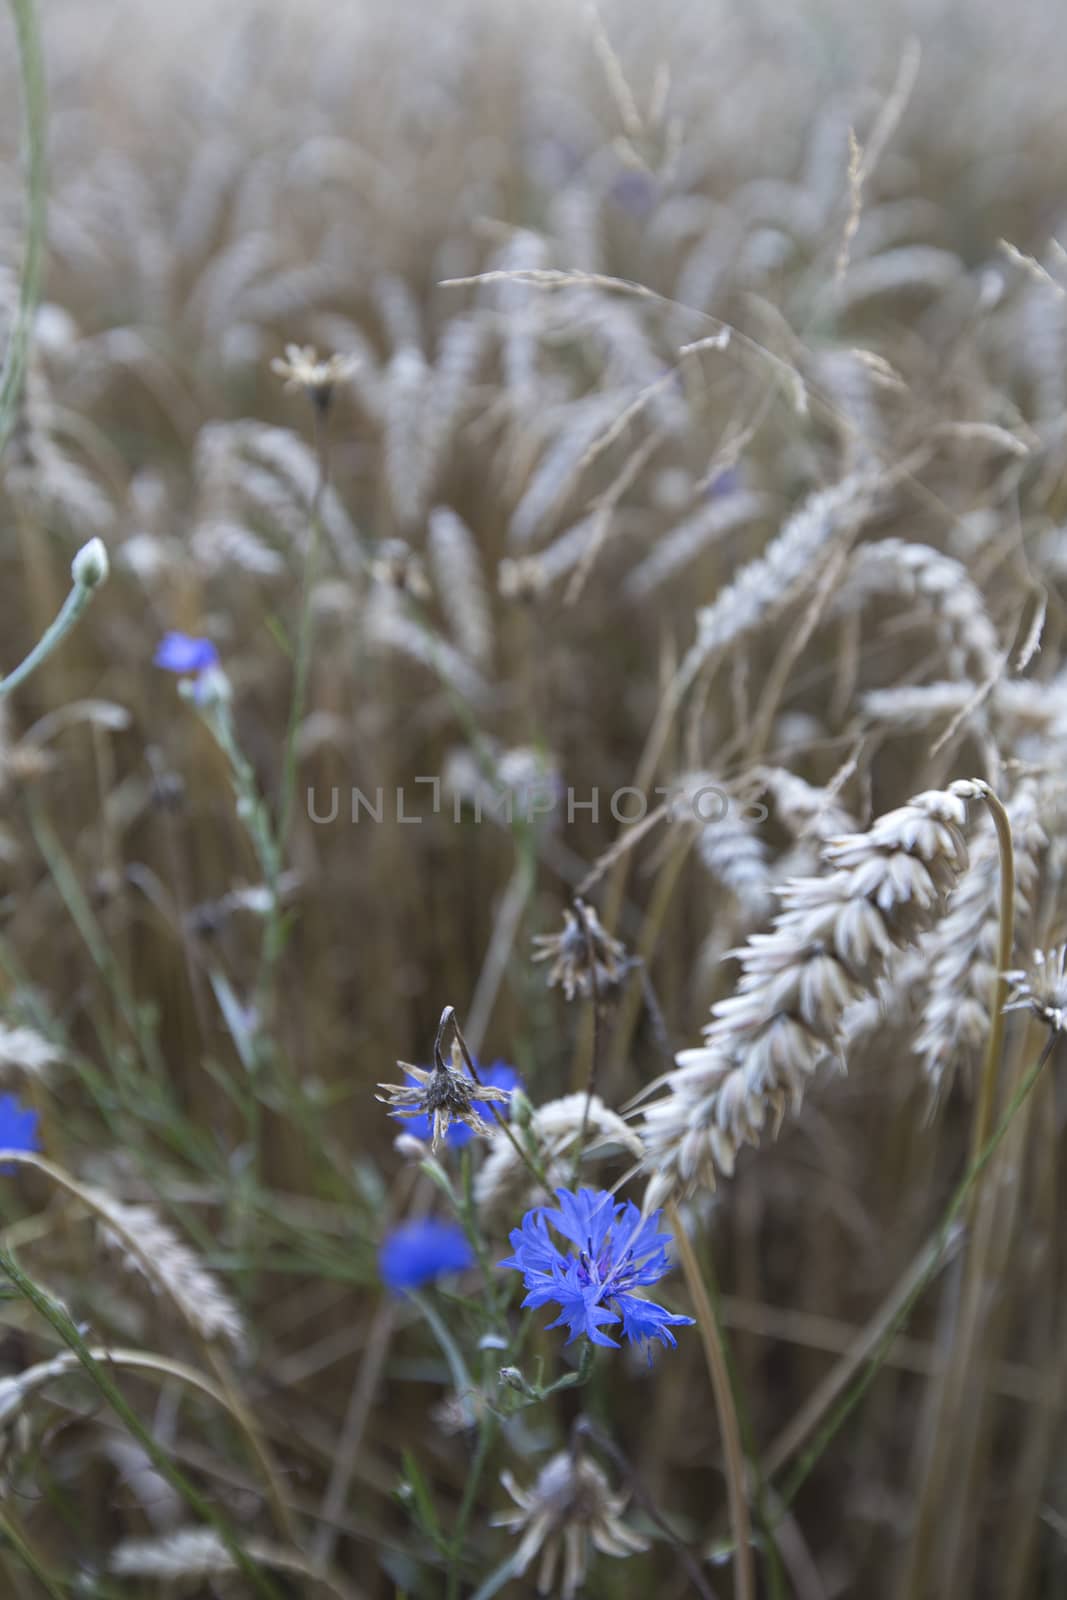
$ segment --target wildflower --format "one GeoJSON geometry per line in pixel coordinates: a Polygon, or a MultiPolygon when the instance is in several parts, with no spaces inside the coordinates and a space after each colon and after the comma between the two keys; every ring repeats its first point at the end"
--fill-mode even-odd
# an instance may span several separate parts
{"type": "Polygon", "coordinates": [[[199,675],[218,665],[218,652],[212,641],[202,637],[191,636],[179,631],[170,631],[164,635],[155,653],[153,664],[182,676],[199,675]]]}
{"type": "Polygon", "coordinates": [[[157,648],[153,664],[180,675],[184,680],[193,679],[191,696],[200,707],[226,702],[231,696],[230,682],[219,665],[218,652],[213,642],[206,638],[188,635],[178,631],[170,631],[164,637],[157,648]]]}
{"type": "Polygon", "coordinates": [[[1055,1033],[1067,1031],[1067,946],[1061,945],[1046,951],[1035,951],[1030,970],[1009,970],[1005,975],[1013,987],[1005,1010],[1028,1008],[1055,1033]]]}
{"type": "Polygon", "coordinates": [[[275,358],[271,363],[271,370],[283,379],[285,389],[291,391],[303,390],[309,394],[316,407],[321,411],[328,409],[336,386],[350,378],[357,365],[355,359],[335,354],[320,360],[314,347],[303,347],[289,343],[286,347],[284,358],[275,358]]]}
{"type": "Polygon", "coordinates": [[[430,1219],[422,1219],[399,1225],[386,1235],[379,1251],[379,1269],[382,1280],[388,1288],[396,1292],[419,1287],[446,1273],[460,1271],[473,1264],[474,1256],[466,1237],[458,1224],[430,1219]]]}
{"type": "MultiPolygon", "coordinates": [[[[34,1152],[41,1148],[38,1131],[38,1113],[34,1110],[24,1108],[18,1098],[9,1092],[0,1095],[0,1150],[34,1152]]],[[[11,1172],[12,1164],[0,1165],[0,1172],[11,1172]]]]}
{"type": "MultiPolygon", "coordinates": [[[[509,1095],[522,1084],[519,1075],[510,1065],[498,1060],[484,1071],[475,1063],[480,1082],[476,1089],[482,1085],[504,1091],[509,1095]]],[[[472,1140],[475,1131],[468,1121],[456,1119],[448,1128],[445,1142],[451,1148],[463,1148],[472,1140]]],[[[417,1139],[424,1141],[430,1140],[434,1130],[429,1113],[406,1114],[412,1118],[406,1131],[417,1139]]],[[[489,1126],[492,1115],[486,1098],[477,1092],[471,1103],[473,1111],[489,1126]]],[[[404,1116],[405,1112],[396,1112],[396,1116],[404,1116]]]]}
{"type": "Polygon", "coordinates": [[[536,936],[533,941],[536,948],[533,961],[554,960],[547,979],[549,988],[561,983],[567,1001],[573,1000],[576,993],[588,998],[595,993],[599,997],[620,984],[631,964],[624,946],[604,930],[594,909],[576,898],[573,910],[564,909],[564,930],[560,934],[536,936]]]}
{"type": "Polygon", "coordinates": [[[406,1118],[426,1118],[427,1134],[432,1127],[431,1148],[435,1151],[446,1137],[453,1122],[464,1124],[471,1133],[485,1136],[491,1132],[491,1125],[482,1114],[488,1102],[508,1102],[511,1089],[486,1083],[478,1084],[465,1069],[458,1044],[453,1043],[451,1064],[446,1064],[439,1050],[435,1048],[435,1065],[427,1070],[401,1061],[397,1063],[413,1082],[403,1086],[382,1083],[377,1086],[387,1094],[375,1096],[379,1101],[397,1108],[395,1115],[406,1118]]]}
{"type": "Polygon", "coordinates": [[[562,1551],[564,1560],[561,1600],[571,1600],[585,1580],[591,1545],[604,1554],[622,1558],[647,1549],[649,1543],[619,1520],[627,1498],[612,1493],[606,1476],[593,1462],[565,1451],[554,1456],[540,1472],[531,1490],[521,1489],[508,1471],[501,1473],[501,1482],[519,1509],[492,1516],[492,1524],[523,1531],[513,1570],[521,1575],[539,1550],[541,1554],[537,1591],[544,1596],[554,1591],[555,1574],[562,1551]]]}
{"type": "Polygon", "coordinates": [[[670,1268],[666,1248],[672,1236],[658,1231],[660,1212],[645,1218],[631,1201],[616,1205],[610,1192],[584,1188],[575,1193],[562,1187],[556,1191],[559,1208],[537,1207],[527,1212],[520,1227],[509,1234],[514,1255],[499,1264],[523,1272],[527,1292],[523,1307],[539,1307],[554,1302],[560,1306],[560,1316],[547,1327],[569,1326],[568,1344],[583,1333],[594,1343],[618,1349],[618,1344],[601,1330],[621,1320],[623,1335],[634,1343],[658,1339],[665,1345],[676,1345],[671,1327],[693,1324],[691,1318],[669,1312],[635,1292],[658,1281],[670,1268]],[[577,1249],[565,1254],[551,1238],[549,1224],[577,1249]]]}

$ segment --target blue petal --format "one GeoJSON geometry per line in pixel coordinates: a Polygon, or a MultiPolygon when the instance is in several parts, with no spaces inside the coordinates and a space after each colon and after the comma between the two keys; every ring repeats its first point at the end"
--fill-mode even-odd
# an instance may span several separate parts
{"type": "Polygon", "coordinates": [[[579,1296],[560,1301],[561,1309],[560,1316],[553,1322],[546,1325],[546,1332],[566,1324],[570,1331],[566,1344],[583,1334],[596,1344],[606,1347],[619,1348],[616,1342],[600,1331],[601,1326],[618,1322],[620,1317],[604,1308],[579,1296]]]}
{"type": "Polygon", "coordinates": [[[519,1229],[513,1230],[508,1238],[515,1255],[499,1263],[525,1273],[551,1273],[557,1265],[563,1265],[566,1261],[550,1237],[542,1210],[538,1208],[527,1213],[519,1229]]]}
{"type": "Polygon", "coordinates": [[[546,1209],[545,1215],[555,1228],[581,1250],[588,1250],[593,1257],[598,1256],[613,1222],[615,1209],[613,1199],[609,1192],[583,1188],[576,1194],[564,1188],[556,1190],[559,1209],[546,1209]]]}
{"type": "MultiPolygon", "coordinates": [[[[31,1152],[38,1151],[41,1147],[38,1131],[38,1114],[33,1108],[24,1108],[16,1096],[10,1093],[5,1093],[0,1096],[0,1149],[31,1152]]],[[[0,1166],[0,1172],[9,1173],[16,1170],[11,1162],[0,1166]]]]}
{"type": "Polygon", "coordinates": [[[445,1273],[463,1270],[473,1264],[474,1255],[463,1231],[456,1223],[424,1219],[401,1224],[386,1235],[379,1252],[379,1271],[383,1282],[394,1291],[418,1287],[445,1273]]]}
{"type": "Polygon", "coordinates": [[[621,1293],[614,1298],[622,1315],[624,1336],[632,1342],[643,1342],[658,1338],[664,1345],[676,1346],[676,1339],[671,1331],[671,1327],[693,1325],[693,1318],[671,1313],[658,1304],[628,1293],[621,1293]]]}
{"type": "Polygon", "coordinates": [[[671,1243],[672,1237],[669,1233],[659,1231],[659,1223],[662,1213],[658,1211],[645,1218],[632,1202],[626,1202],[614,1230],[616,1258],[621,1258],[627,1250],[631,1251],[635,1260],[640,1261],[649,1256],[662,1257],[664,1263],[663,1270],[667,1270],[666,1246],[671,1243]]]}
{"type": "Polygon", "coordinates": [[[187,635],[179,631],[170,631],[161,640],[154,657],[154,665],[184,675],[200,673],[218,664],[218,652],[213,642],[206,638],[187,635]]]}
{"type": "Polygon", "coordinates": [[[577,1193],[563,1188],[557,1190],[558,1208],[538,1206],[525,1213],[520,1226],[509,1234],[513,1255],[499,1264],[522,1273],[526,1290],[523,1308],[536,1308],[553,1302],[560,1307],[560,1315],[548,1328],[569,1327],[568,1343],[583,1334],[595,1343],[618,1348],[602,1331],[604,1326],[622,1320],[624,1337],[649,1346],[653,1338],[672,1347],[676,1342],[672,1328],[692,1324],[693,1318],[675,1314],[631,1291],[658,1281],[671,1267],[667,1252],[672,1236],[659,1230],[660,1212],[644,1217],[632,1202],[616,1204],[610,1192],[581,1189],[577,1193]],[[551,1237],[550,1226],[578,1249],[564,1253],[551,1237]]]}

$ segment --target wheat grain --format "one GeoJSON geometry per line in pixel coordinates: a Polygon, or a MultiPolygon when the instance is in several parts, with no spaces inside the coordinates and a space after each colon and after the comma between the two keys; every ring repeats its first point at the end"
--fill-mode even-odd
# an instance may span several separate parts
{"type": "Polygon", "coordinates": [[[909,946],[940,916],[946,895],[966,865],[964,800],[958,791],[930,791],[878,819],[868,832],[843,835],[823,846],[827,875],[793,880],[782,889],[783,908],[768,934],[755,934],[738,954],[742,971],[736,992],[715,1005],[703,1046],[681,1052],[667,1080],[669,1095],[644,1109],[643,1130],[651,1176],[645,1206],[655,1208],[668,1194],[714,1183],[716,1170],[731,1174],[739,1145],[756,1142],[769,1114],[779,1124],[788,1106],[799,1109],[807,1079],[839,1045],[842,1019],[849,1006],[873,990],[893,949],[909,946]]]}
{"type": "Polygon", "coordinates": [[[246,1336],[243,1319],[237,1307],[194,1253],[159,1217],[149,1205],[122,1203],[99,1188],[87,1192],[100,1225],[105,1244],[118,1251],[126,1267],[144,1277],[157,1294],[163,1294],[205,1341],[223,1340],[238,1350],[244,1347],[246,1336]]]}

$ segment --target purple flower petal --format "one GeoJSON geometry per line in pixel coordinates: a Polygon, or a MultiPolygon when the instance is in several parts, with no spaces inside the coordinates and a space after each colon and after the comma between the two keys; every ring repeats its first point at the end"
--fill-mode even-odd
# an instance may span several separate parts
{"type": "Polygon", "coordinates": [[[644,1218],[632,1202],[617,1203],[608,1191],[583,1188],[576,1193],[562,1188],[557,1191],[558,1207],[533,1207],[510,1236],[513,1255],[498,1264],[522,1273],[527,1291],[523,1308],[536,1308],[555,1303],[561,1312],[549,1328],[568,1326],[568,1344],[582,1333],[594,1344],[618,1347],[603,1331],[604,1325],[621,1322],[624,1337],[650,1347],[653,1338],[672,1347],[676,1342],[671,1328],[692,1324],[693,1318],[670,1312],[635,1291],[658,1281],[670,1268],[667,1248],[672,1236],[659,1230],[660,1212],[644,1218]],[[564,1253],[551,1236],[550,1226],[574,1248],[564,1253]]]}
{"type": "MultiPolygon", "coordinates": [[[[41,1148],[38,1130],[38,1113],[31,1108],[24,1108],[16,1095],[5,1093],[0,1096],[0,1150],[35,1152],[41,1148]]],[[[9,1173],[17,1169],[10,1163],[0,1165],[0,1173],[9,1173]]]]}
{"type": "Polygon", "coordinates": [[[218,664],[218,652],[213,642],[206,638],[187,635],[179,631],[170,631],[162,638],[154,657],[154,665],[181,675],[199,674],[218,664]]]}

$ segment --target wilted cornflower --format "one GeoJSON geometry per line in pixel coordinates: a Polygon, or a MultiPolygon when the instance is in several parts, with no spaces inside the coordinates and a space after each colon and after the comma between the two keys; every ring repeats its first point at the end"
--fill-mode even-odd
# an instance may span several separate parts
{"type": "Polygon", "coordinates": [[[1055,1033],[1067,1031],[1067,946],[1061,945],[1046,951],[1035,951],[1030,969],[1009,971],[1005,975],[1013,987],[1005,1010],[1029,1009],[1055,1033]]]}
{"type": "Polygon", "coordinates": [[[307,392],[318,409],[323,412],[328,409],[336,386],[350,378],[357,364],[354,358],[334,354],[327,358],[319,358],[314,347],[304,347],[289,343],[285,350],[285,357],[272,359],[271,370],[284,380],[284,387],[290,391],[303,390],[307,392]]]}
{"type": "Polygon", "coordinates": [[[537,1586],[541,1595],[552,1593],[561,1551],[564,1559],[561,1600],[572,1600],[586,1576],[591,1546],[610,1556],[623,1557],[648,1549],[648,1541],[628,1528],[620,1519],[627,1497],[612,1493],[606,1476],[593,1462],[563,1451],[547,1462],[530,1490],[520,1489],[509,1472],[501,1472],[501,1482],[519,1509],[496,1514],[491,1519],[492,1524],[523,1531],[514,1562],[515,1573],[522,1574],[538,1551],[542,1551],[537,1586]]]}
{"type": "Polygon", "coordinates": [[[424,1118],[427,1132],[432,1128],[431,1147],[435,1152],[454,1122],[464,1124],[471,1133],[486,1136],[491,1132],[491,1125],[481,1113],[489,1102],[508,1102],[510,1089],[475,1082],[465,1067],[459,1046],[454,1043],[452,1047],[452,1064],[446,1064],[439,1050],[435,1050],[435,1065],[428,1070],[402,1061],[397,1063],[413,1082],[403,1085],[380,1083],[377,1087],[386,1091],[385,1095],[375,1096],[378,1100],[395,1108],[395,1115],[405,1118],[424,1118]]]}
{"type": "Polygon", "coordinates": [[[616,1203],[609,1191],[583,1188],[576,1193],[563,1188],[557,1190],[558,1208],[539,1206],[527,1212],[520,1227],[509,1235],[514,1254],[499,1264],[522,1272],[527,1292],[523,1308],[559,1304],[560,1316],[547,1328],[569,1327],[568,1343],[583,1334],[596,1344],[618,1349],[618,1343],[601,1330],[621,1320],[623,1336],[635,1343],[659,1339],[665,1346],[677,1344],[671,1327],[691,1325],[693,1318],[673,1313],[635,1292],[658,1281],[671,1267],[666,1251],[672,1235],[659,1231],[660,1211],[645,1218],[632,1202],[616,1203]],[[576,1248],[573,1252],[562,1251],[549,1234],[549,1224],[576,1248]]]}
{"type": "MultiPolygon", "coordinates": [[[[24,1108],[17,1097],[9,1092],[0,1095],[0,1150],[34,1152],[41,1148],[38,1131],[38,1113],[31,1108],[24,1108]]],[[[0,1165],[0,1172],[9,1172],[14,1169],[11,1163],[0,1165]]]]}
{"type": "MultiPolygon", "coordinates": [[[[521,1078],[514,1068],[499,1060],[483,1070],[475,1060],[475,1065],[481,1084],[476,1086],[471,1108],[481,1117],[488,1128],[492,1115],[486,1097],[479,1091],[481,1085],[505,1091],[508,1096],[521,1085],[521,1078]]],[[[467,1122],[458,1118],[448,1126],[445,1142],[449,1148],[463,1148],[473,1139],[475,1130],[467,1122]]],[[[428,1113],[408,1114],[409,1120],[405,1131],[421,1141],[431,1140],[434,1126],[428,1113]]],[[[401,1111],[393,1114],[399,1117],[406,1114],[401,1111]]],[[[464,1076],[470,1077],[464,1066],[464,1076]]]]}
{"type": "Polygon", "coordinates": [[[588,998],[594,993],[600,998],[620,984],[631,966],[625,947],[604,930],[594,909],[576,898],[573,909],[564,909],[564,929],[560,934],[534,936],[535,953],[532,958],[535,962],[552,959],[553,963],[547,981],[549,988],[561,983],[567,1001],[573,1000],[576,993],[588,998]]]}
{"type": "Polygon", "coordinates": [[[441,1220],[419,1219],[398,1225],[385,1236],[379,1250],[379,1269],[381,1278],[387,1287],[396,1292],[420,1287],[446,1273],[461,1271],[472,1265],[475,1259],[468,1240],[458,1224],[441,1220]]]}

